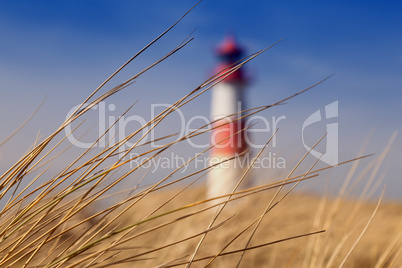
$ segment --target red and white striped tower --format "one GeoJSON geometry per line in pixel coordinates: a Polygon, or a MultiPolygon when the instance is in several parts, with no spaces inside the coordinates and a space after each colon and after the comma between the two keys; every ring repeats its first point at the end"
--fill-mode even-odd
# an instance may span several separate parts
{"type": "MultiPolygon", "coordinates": [[[[229,75],[212,89],[211,114],[212,121],[218,120],[212,124],[213,129],[211,133],[211,142],[213,146],[210,157],[210,164],[215,164],[243,153],[248,149],[246,134],[244,127],[244,119],[239,119],[241,115],[240,111],[245,110],[245,103],[244,99],[245,93],[246,81],[242,67],[229,75]]],[[[209,198],[215,197],[231,193],[241,178],[247,167],[247,154],[243,156],[223,163],[215,167],[209,172],[207,180],[207,194],[209,198]]],[[[235,37],[229,34],[217,48],[216,52],[220,61],[214,73],[222,73],[228,70],[232,64],[238,61],[242,57],[243,51],[236,42],[235,37]]],[[[239,187],[244,188],[250,184],[250,179],[247,177],[239,187]]]]}

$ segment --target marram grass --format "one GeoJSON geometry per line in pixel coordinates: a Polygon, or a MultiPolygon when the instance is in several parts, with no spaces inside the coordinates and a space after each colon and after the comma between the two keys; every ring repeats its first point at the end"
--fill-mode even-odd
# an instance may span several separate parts
{"type": "MultiPolygon", "coordinates": [[[[211,88],[233,72],[271,47],[257,52],[241,60],[222,74],[211,77],[142,126],[117,142],[97,151],[95,145],[79,154],[70,162],[63,161],[65,151],[62,146],[67,143],[64,128],[73,122],[80,122],[91,108],[129,86],[144,73],[178,51],[193,39],[187,39],[159,60],[131,78],[101,94],[113,77],[172,29],[179,20],[130,59],[85,99],[80,107],[48,137],[35,143],[20,159],[0,176],[0,267],[244,267],[402,267],[401,244],[401,204],[381,203],[381,197],[377,203],[363,202],[364,194],[358,201],[347,201],[345,193],[353,180],[363,179],[354,175],[355,165],[362,157],[339,163],[352,165],[350,175],[346,179],[338,197],[333,199],[290,193],[304,180],[314,180],[320,184],[320,172],[331,167],[319,169],[313,163],[307,171],[297,172],[308,151],[291,172],[268,184],[244,190],[234,189],[232,193],[212,200],[205,199],[205,189],[194,182],[202,180],[213,165],[184,176],[178,176],[180,168],[150,184],[144,174],[144,181],[131,189],[118,191],[120,185],[133,176],[139,177],[141,165],[124,170],[133,159],[145,156],[151,160],[174,148],[176,144],[198,135],[209,135],[205,126],[175,141],[141,151],[147,144],[142,142],[145,136],[171,114],[211,88]],[[66,167],[53,174],[49,174],[51,164],[61,161],[66,167]],[[121,154],[120,150],[125,143],[134,141],[133,145],[121,154]],[[138,151],[142,152],[132,158],[130,153],[138,151]]],[[[324,81],[316,84],[274,104],[247,110],[247,116],[281,104],[324,81]]],[[[210,152],[211,147],[190,158],[189,162],[210,152]]],[[[14,136],[14,131],[0,146],[14,136]]],[[[173,134],[157,140],[168,140],[173,134]]],[[[73,133],[82,125],[78,123],[73,133]]],[[[247,174],[240,174],[239,181],[247,174]]],[[[109,135],[110,127],[103,135],[109,135]]],[[[266,147],[272,141],[268,137],[266,147]]],[[[260,158],[261,150],[254,159],[260,158]]]]}

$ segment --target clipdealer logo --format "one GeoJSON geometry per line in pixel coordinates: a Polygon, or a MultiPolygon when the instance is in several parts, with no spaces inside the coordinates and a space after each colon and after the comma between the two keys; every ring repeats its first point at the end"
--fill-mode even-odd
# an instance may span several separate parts
{"type": "MultiPolygon", "coordinates": [[[[136,124],[143,127],[140,134],[145,135],[142,143],[150,142],[150,145],[155,148],[164,145],[158,143],[154,129],[147,125],[146,119],[138,115],[132,115],[120,118],[115,126],[117,117],[109,113],[116,111],[116,105],[112,104],[106,105],[103,101],[97,105],[90,108],[96,112],[99,119],[98,133],[99,137],[97,143],[79,141],[73,136],[71,123],[66,126],[65,131],[68,140],[77,147],[86,149],[94,146],[104,148],[107,144],[111,146],[122,140],[126,137],[126,129],[128,125],[136,124]],[[108,128],[107,135],[104,134],[108,128]]],[[[305,141],[305,130],[316,123],[338,117],[338,100],[325,106],[324,111],[318,110],[311,114],[303,123],[301,133],[303,146],[312,155],[327,164],[332,165],[338,164],[338,122],[326,124],[326,130],[327,134],[326,141],[326,147],[323,153],[311,148],[305,141]]],[[[279,117],[272,116],[272,121],[260,115],[254,115],[246,120],[245,124],[246,128],[255,122],[259,122],[259,127],[255,127],[248,129],[246,137],[247,142],[252,149],[259,149],[263,147],[265,143],[253,143],[248,135],[259,132],[264,133],[272,133],[277,127],[280,121],[286,120],[286,116],[283,115],[279,117]]],[[[180,125],[179,139],[190,133],[208,130],[206,129],[198,129],[193,126],[194,121],[200,121],[208,126],[209,120],[206,116],[194,116],[187,120],[182,110],[178,109],[173,112],[180,125]]],[[[204,149],[210,146],[208,139],[199,144],[194,142],[190,139],[185,139],[191,146],[197,149],[204,149]]],[[[151,116],[153,117],[158,114],[157,110],[170,107],[170,104],[153,104],[151,107],[151,116]]],[[[125,150],[133,145],[130,141],[127,141],[118,148],[123,157],[125,150]]],[[[72,108],[67,115],[66,120],[80,106],[78,105],[72,108]]],[[[272,138],[272,148],[277,147],[276,135],[272,138]]],[[[273,158],[279,158],[275,154],[273,158]]]]}
{"type": "MultiPolygon", "coordinates": [[[[329,165],[336,165],[339,163],[338,156],[338,123],[330,123],[326,124],[326,130],[327,134],[326,139],[326,149],[324,154],[311,148],[305,143],[304,134],[304,130],[308,127],[323,120],[324,120],[322,115],[321,110],[317,110],[306,119],[303,124],[302,129],[302,141],[305,148],[312,155],[318,159],[329,165]]],[[[324,112],[324,116],[325,120],[338,117],[338,100],[325,106],[324,112]]]]}

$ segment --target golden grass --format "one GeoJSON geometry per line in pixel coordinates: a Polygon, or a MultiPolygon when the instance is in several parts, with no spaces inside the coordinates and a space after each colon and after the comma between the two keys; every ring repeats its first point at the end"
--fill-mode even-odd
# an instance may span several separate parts
{"type": "MultiPolygon", "coordinates": [[[[365,202],[361,204],[357,201],[343,199],[340,209],[326,232],[309,237],[300,238],[282,242],[251,250],[245,254],[241,267],[328,267],[338,267],[343,260],[367,222],[376,207],[375,202],[365,202]],[[349,214],[358,204],[360,208],[356,214],[349,214]]],[[[331,210],[337,203],[336,199],[324,198],[310,194],[298,194],[290,195],[267,214],[257,231],[249,247],[251,247],[293,236],[323,229],[331,210]]],[[[156,231],[145,235],[135,243],[128,242],[126,246],[140,246],[145,248],[136,248],[122,251],[121,255],[127,258],[146,252],[149,248],[149,253],[143,256],[151,259],[143,262],[143,267],[153,267],[177,258],[185,263],[194,250],[200,238],[194,238],[186,242],[156,252],[152,250],[202,232],[207,228],[213,215],[212,210],[180,221],[156,231]]],[[[238,234],[258,218],[274,194],[271,192],[263,192],[252,196],[234,206],[229,207],[220,217],[217,222],[223,222],[230,218],[223,226],[209,233],[195,259],[210,258],[194,263],[194,267],[203,267],[238,234]]],[[[383,203],[368,230],[345,263],[345,267],[374,267],[388,246],[392,244],[396,237],[401,235],[401,221],[402,205],[398,203],[383,203]]],[[[153,202],[144,203],[139,209],[133,209],[123,216],[124,221],[128,222],[138,219],[173,195],[176,191],[164,191],[153,194],[152,198],[153,202]]],[[[187,202],[195,202],[204,198],[204,188],[197,187],[183,193],[183,197],[173,201],[167,205],[166,209],[173,209],[182,205],[187,202]]],[[[228,256],[218,257],[213,263],[213,267],[235,267],[242,253],[236,253],[228,256]]],[[[228,252],[244,248],[252,230],[250,227],[232,243],[224,252],[228,252]]],[[[393,248],[393,253],[389,254],[381,267],[389,267],[398,250],[402,244],[400,240],[393,248]]],[[[398,267],[402,261],[400,257],[392,267],[398,267]]],[[[169,216],[171,220],[180,218],[179,214],[169,216]]],[[[120,264],[119,267],[130,267],[131,263],[126,265],[120,264]]],[[[162,222],[148,224],[147,228],[162,222]]]]}
{"type": "MultiPolygon", "coordinates": [[[[180,142],[209,131],[195,131],[183,137],[155,148],[140,143],[144,137],[173,112],[205,92],[236,70],[272,46],[246,57],[221,74],[212,77],[200,85],[152,119],[146,124],[115,144],[110,144],[104,148],[91,148],[81,152],[72,161],[64,161],[66,138],[62,133],[67,125],[82,120],[90,109],[131,84],[145,72],[178,51],[193,39],[185,40],[165,56],[142,71],[102,94],[99,93],[117,73],[168,32],[180,20],[136,54],[95,90],[69,118],[47,138],[37,142],[19,160],[0,176],[0,267],[7,267],[133,267],[211,266],[216,267],[339,267],[401,267],[401,204],[376,204],[347,201],[343,193],[335,200],[290,193],[301,181],[316,178],[323,169],[316,169],[314,163],[308,170],[296,173],[299,164],[288,174],[269,184],[242,191],[233,190],[232,194],[213,200],[205,200],[203,188],[190,186],[204,176],[212,166],[182,177],[178,176],[179,169],[149,185],[116,194],[115,190],[131,176],[140,177],[139,171],[142,165],[126,169],[131,160],[130,153],[145,148],[140,155],[154,159],[180,142]],[[50,175],[49,167],[58,160],[66,166],[50,175]],[[128,140],[136,142],[122,154],[118,152],[128,140]]],[[[321,83],[326,79],[276,103],[247,110],[249,115],[279,105],[321,83]]],[[[376,174],[373,172],[367,185],[368,189],[376,174]]],[[[209,147],[198,155],[209,154],[209,147]]],[[[346,184],[354,177],[352,172],[346,184]]],[[[306,156],[300,156],[300,164],[306,156]]],[[[74,131],[82,126],[79,122],[74,131]]],[[[164,139],[174,135],[159,138],[164,139]]]]}

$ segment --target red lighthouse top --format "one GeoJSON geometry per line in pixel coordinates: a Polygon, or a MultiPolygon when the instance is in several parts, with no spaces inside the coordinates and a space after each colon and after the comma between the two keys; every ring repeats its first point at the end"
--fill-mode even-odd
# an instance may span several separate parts
{"type": "Polygon", "coordinates": [[[234,36],[235,35],[227,35],[222,42],[222,43],[217,46],[216,52],[218,56],[240,56],[242,53],[243,55],[243,49],[238,45],[234,36]]]}
{"type": "MultiPolygon", "coordinates": [[[[232,35],[227,35],[224,39],[222,43],[218,45],[216,49],[216,53],[220,60],[220,62],[215,69],[215,74],[222,73],[230,69],[231,65],[235,63],[240,60],[243,54],[243,50],[238,44],[234,36],[232,35]]],[[[245,82],[244,76],[241,67],[225,78],[223,82],[241,82],[241,83],[245,82]]]]}

